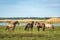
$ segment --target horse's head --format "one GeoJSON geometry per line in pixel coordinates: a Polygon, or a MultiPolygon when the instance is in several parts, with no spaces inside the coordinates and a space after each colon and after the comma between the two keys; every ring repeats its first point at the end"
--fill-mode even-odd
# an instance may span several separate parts
{"type": "Polygon", "coordinates": [[[32,24],[34,24],[34,21],[32,21],[32,24]]]}
{"type": "Polygon", "coordinates": [[[35,26],[37,23],[39,22],[35,22],[35,26]]]}
{"type": "Polygon", "coordinates": [[[19,25],[20,24],[19,21],[15,21],[14,24],[18,24],[19,25]]]}
{"type": "Polygon", "coordinates": [[[35,22],[35,25],[40,26],[38,25],[42,25],[42,23],[40,22],[35,22]]]}

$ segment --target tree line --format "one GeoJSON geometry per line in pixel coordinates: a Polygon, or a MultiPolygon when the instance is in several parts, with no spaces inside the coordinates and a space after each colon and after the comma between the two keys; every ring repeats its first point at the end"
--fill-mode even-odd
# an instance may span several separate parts
{"type": "MultiPolygon", "coordinates": [[[[2,17],[4,18],[0,17],[0,20],[7,19],[11,19],[15,20],[16,19],[41,19],[39,20],[45,19],[43,20],[48,19],[53,17],[2,17]]],[[[58,18],[60,18],[59,16],[58,18]]]]}

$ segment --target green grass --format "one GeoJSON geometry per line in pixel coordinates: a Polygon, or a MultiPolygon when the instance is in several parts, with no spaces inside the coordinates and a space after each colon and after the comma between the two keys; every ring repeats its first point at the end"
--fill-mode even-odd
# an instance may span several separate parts
{"type": "Polygon", "coordinates": [[[19,26],[21,27],[16,27],[14,31],[10,30],[11,31],[6,31],[4,26],[0,26],[0,40],[60,40],[60,27],[59,26],[55,27],[54,26],[54,31],[51,31],[47,29],[47,31],[42,31],[42,29],[39,31],[38,32],[36,26],[35,28],[34,26],[33,31],[25,31],[24,28],[26,27],[19,26]]]}

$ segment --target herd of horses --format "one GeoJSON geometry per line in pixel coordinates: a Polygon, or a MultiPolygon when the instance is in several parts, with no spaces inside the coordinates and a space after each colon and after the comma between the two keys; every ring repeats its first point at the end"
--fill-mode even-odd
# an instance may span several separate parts
{"type": "MultiPolygon", "coordinates": [[[[33,26],[36,25],[38,32],[42,27],[43,32],[44,30],[45,32],[46,28],[52,30],[54,30],[54,26],[50,23],[44,23],[36,22],[32,21],[31,23],[27,23],[24,30],[26,31],[26,30],[30,31],[29,30],[33,31],[33,26]]],[[[7,24],[9,25],[6,26],[6,30],[8,30],[12,29],[14,32],[14,30],[16,26],[17,23],[18,25],[21,24],[17,21],[16,21],[12,23],[11,22],[7,24]]]]}

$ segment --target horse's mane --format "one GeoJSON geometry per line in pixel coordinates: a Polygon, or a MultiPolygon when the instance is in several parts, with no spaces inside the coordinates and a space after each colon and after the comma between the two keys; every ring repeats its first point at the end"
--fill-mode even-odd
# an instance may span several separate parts
{"type": "Polygon", "coordinates": [[[13,24],[15,24],[19,21],[14,21],[13,24]]]}

